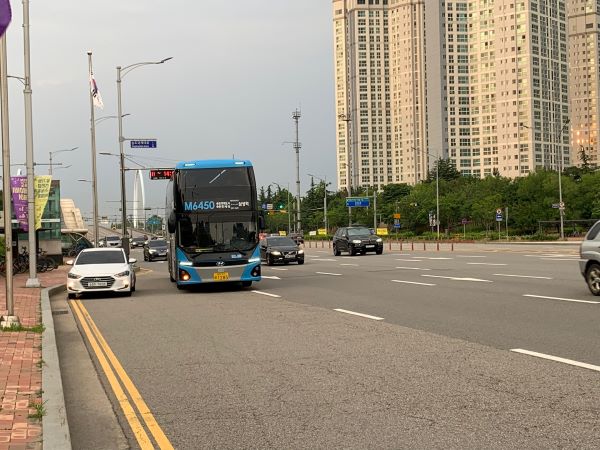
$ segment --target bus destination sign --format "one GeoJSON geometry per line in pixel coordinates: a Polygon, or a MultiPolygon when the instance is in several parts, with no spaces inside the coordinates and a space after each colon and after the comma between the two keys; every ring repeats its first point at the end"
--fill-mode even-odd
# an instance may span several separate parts
{"type": "Polygon", "coordinates": [[[151,180],[155,180],[170,179],[174,173],[174,169],[150,169],[150,178],[151,180]]]}

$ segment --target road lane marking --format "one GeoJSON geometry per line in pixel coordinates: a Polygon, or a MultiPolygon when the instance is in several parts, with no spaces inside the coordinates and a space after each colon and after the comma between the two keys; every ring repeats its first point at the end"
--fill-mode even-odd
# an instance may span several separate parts
{"type": "Polygon", "coordinates": [[[426,268],[409,267],[397,266],[396,269],[414,270],[429,271],[432,269],[426,268]]]}
{"type": "Polygon", "coordinates": [[[351,311],[342,309],[334,309],[335,311],[347,314],[354,315],[379,321],[384,320],[384,318],[365,314],[351,311]]]}
{"type": "Polygon", "coordinates": [[[429,283],[416,282],[412,281],[396,280],[390,280],[393,282],[398,283],[411,284],[427,286],[436,286],[435,284],[429,283]]]}
{"type": "Polygon", "coordinates": [[[285,271],[289,270],[286,268],[277,268],[271,267],[271,270],[285,271]]]}
{"type": "Polygon", "coordinates": [[[457,258],[485,258],[488,256],[474,255],[456,255],[457,258]]]}
{"type": "Polygon", "coordinates": [[[594,365],[573,360],[541,353],[536,352],[523,349],[511,349],[510,351],[518,353],[541,358],[554,361],[563,363],[578,367],[584,368],[595,371],[600,372],[600,366],[594,365]]]}
{"type": "Polygon", "coordinates": [[[262,278],[268,279],[281,280],[281,278],[277,276],[270,276],[262,275],[262,278]]]}
{"type": "Polygon", "coordinates": [[[600,301],[591,301],[574,299],[555,297],[545,296],[526,294],[523,295],[524,297],[537,298],[555,300],[572,302],[581,303],[596,304],[600,304],[600,301]]]}
{"type": "Polygon", "coordinates": [[[133,407],[118,381],[116,376],[108,361],[78,305],[78,301],[70,301],[71,308],[75,313],[92,348],[97,357],[100,364],[103,369],[109,383],[122,410],[124,415],[130,426],[138,443],[142,449],[152,449],[154,448],[150,439],[139,420],[133,407]]]}
{"type": "Polygon", "coordinates": [[[342,276],[342,274],[336,273],[320,272],[314,272],[317,274],[327,275],[334,276],[342,276]]]}
{"type": "Polygon", "coordinates": [[[327,251],[321,250],[317,250],[318,253],[330,253],[327,251]]]}
{"type": "Polygon", "coordinates": [[[454,258],[446,257],[415,257],[413,258],[418,258],[432,260],[451,260],[454,258]]]}
{"type": "Polygon", "coordinates": [[[448,279],[454,281],[463,281],[482,282],[486,282],[491,283],[494,281],[489,280],[473,278],[465,277],[451,277],[447,276],[429,275],[421,275],[422,277],[426,277],[441,278],[448,279]]]}
{"type": "Polygon", "coordinates": [[[582,259],[578,258],[545,258],[542,260],[547,261],[583,261],[582,259]]]}
{"type": "Polygon", "coordinates": [[[119,376],[122,383],[130,395],[139,412],[144,422],[161,449],[175,450],[159,425],[139,392],[102,335],[90,315],[81,302],[81,300],[76,300],[80,308],[83,312],[109,360],[119,376]]]}
{"type": "Polygon", "coordinates": [[[509,274],[502,274],[498,273],[492,275],[496,276],[511,277],[522,278],[541,279],[551,280],[553,279],[552,277],[536,276],[523,275],[509,274]]]}
{"type": "Polygon", "coordinates": [[[360,264],[346,263],[341,263],[340,266],[354,266],[358,267],[359,265],[360,264]]]}
{"type": "Polygon", "coordinates": [[[257,290],[251,290],[253,293],[267,296],[277,298],[281,298],[281,296],[279,295],[266,292],[257,290]]]}
{"type": "Polygon", "coordinates": [[[337,260],[335,259],[319,258],[317,262],[325,261],[328,262],[337,262],[337,260]]]}
{"type": "Polygon", "coordinates": [[[414,259],[395,259],[396,261],[409,262],[419,262],[422,260],[414,259]]]}
{"type": "Polygon", "coordinates": [[[466,264],[469,265],[480,265],[497,266],[505,266],[508,264],[504,263],[484,263],[474,262],[470,262],[466,264]]]}

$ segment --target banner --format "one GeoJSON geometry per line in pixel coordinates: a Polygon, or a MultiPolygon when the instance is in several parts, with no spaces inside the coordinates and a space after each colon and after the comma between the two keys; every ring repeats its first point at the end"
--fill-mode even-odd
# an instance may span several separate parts
{"type": "Polygon", "coordinates": [[[26,232],[28,231],[28,207],[27,184],[27,176],[13,176],[11,179],[11,189],[15,216],[19,223],[19,227],[26,232]]]}
{"type": "Polygon", "coordinates": [[[44,210],[48,201],[50,191],[52,176],[50,175],[46,175],[42,176],[34,176],[35,214],[35,229],[37,230],[41,228],[41,221],[44,210]]]}

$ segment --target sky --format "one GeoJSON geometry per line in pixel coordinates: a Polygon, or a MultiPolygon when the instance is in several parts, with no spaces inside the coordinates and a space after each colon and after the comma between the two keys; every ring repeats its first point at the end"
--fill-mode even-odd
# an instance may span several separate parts
{"type": "MultiPolygon", "coordinates": [[[[238,158],[253,161],[258,187],[276,183],[295,191],[296,172],[293,145],[295,130],[292,112],[300,108],[302,115],[299,126],[301,190],[303,194],[310,186],[309,173],[331,181],[330,189],[337,189],[336,181],[333,47],[331,2],[322,0],[231,0],[227,1],[185,0],[67,0],[55,1],[31,0],[30,5],[31,72],[33,108],[34,157],[36,174],[48,174],[49,152],[77,147],[76,151],[55,153],[52,161],[65,167],[54,166],[54,177],[61,180],[61,197],[72,198],[85,216],[92,216],[92,184],[76,180],[92,178],[88,68],[88,50],[93,51],[93,70],[105,109],[95,109],[95,117],[117,115],[116,67],[174,57],[166,63],[141,67],[127,74],[122,81],[123,114],[123,135],[128,138],[157,138],[158,149],[131,149],[126,141],[125,154],[146,168],[172,167],[179,160],[238,158]]],[[[99,215],[119,216],[120,203],[119,158],[99,155],[97,159],[99,215]]],[[[25,163],[23,84],[9,78],[9,109],[11,164],[25,163]]],[[[13,20],[7,32],[9,75],[23,76],[23,49],[22,2],[12,0],[13,20]]],[[[110,118],[96,125],[97,151],[118,154],[118,122],[110,118]]],[[[147,207],[163,209],[166,182],[149,180],[147,170],[144,174],[147,207]]],[[[127,172],[127,200],[133,199],[133,172],[127,172]]],[[[14,176],[19,167],[10,168],[14,176]]]]}

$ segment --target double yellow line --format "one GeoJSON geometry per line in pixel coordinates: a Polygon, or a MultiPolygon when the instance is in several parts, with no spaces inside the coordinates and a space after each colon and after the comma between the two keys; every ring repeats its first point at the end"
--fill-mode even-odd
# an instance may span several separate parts
{"type": "Polygon", "coordinates": [[[152,435],[159,448],[163,450],[173,449],[172,445],[158,424],[145,402],[107,343],[88,312],[83,305],[80,300],[71,300],[70,304],[78,319],[95,353],[126,418],[142,450],[155,448],[130,401],[130,397],[145,425],[152,435]]]}

